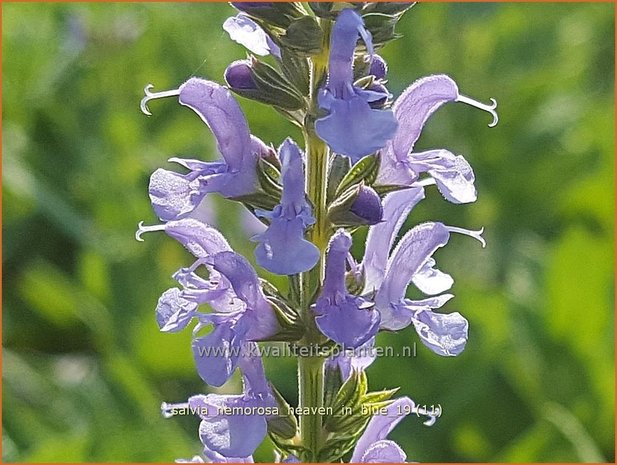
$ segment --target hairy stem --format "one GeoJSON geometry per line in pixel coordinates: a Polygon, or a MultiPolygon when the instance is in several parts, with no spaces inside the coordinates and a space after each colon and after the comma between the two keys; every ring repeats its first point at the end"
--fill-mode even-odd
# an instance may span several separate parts
{"type": "MultiPolygon", "coordinates": [[[[322,53],[311,58],[310,95],[310,106],[303,129],[305,141],[306,165],[306,191],[313,207],[313,211],[316,221],[307,236],[321,251],[320,261],[314,269],[301,276],[301,294],[302,316],[307,332],[299,344],[312,346],[313,352],[316,345],[326,340],[315,326],[311,306],[314,297],[321,284],[325,268],[325,251],[328,241],[328,230],[326,196],[328,173],[329,147],[316,135],[314,125],[317,112],[317,93],[326,76],[329,52],[329,39],[330,21],[323,21],[324,39],[322,53]]],[[[322,444],[322,416],[316,413],[318,408],[323,407],[324,381],[324,357],[312,352],[311,356],[300,357],[298,363],[299,395],[299,407],[314,413],[300,414],[300,435],[302,444],[307,451],[303,461],[318,461],[318,454],[322,444]]]]}
{"type": "Polygon", "coordinates": [[[300,435],[302,444],[308,452],[302,457],[303,461],[314,462],[318,461],[318,453],[321,446],[322,438],[322,427],[321,423],[322,415],[317,413],[318,409],[323,406],[324,374],[323,365],[325,360],[321,357],[301,357],[299,360],[298,370],[299,374],[299,391],[300,423],[300,435]],[[308,413],[303,410],[308,408],[308,413]]]}

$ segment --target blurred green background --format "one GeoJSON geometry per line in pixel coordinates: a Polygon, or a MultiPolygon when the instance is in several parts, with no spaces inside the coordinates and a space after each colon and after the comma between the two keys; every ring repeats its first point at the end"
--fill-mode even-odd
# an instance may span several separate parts
{"type": "MultiPolygon", "coordinates": [[[[2,4],[3,107],[3,461],[168,461],[200,452],[196,418],[163,419],[158,412],[161,401],[179,401],[206,389],[195,373],[190,352],[190,333],[159,334],[153,311],[159,295],[173,283],[170,274],[193,260],[178,244],[163,234],[151,234],[140,244],[133,237],[138,221],[156,222],[147,197],[148,175],[173,155],[210,159],[217,157],[211,133],[194,114],[171,99],[152,102],[150,119],[138,111],[144,85],[153,82],[155,90],[175,88],[193,74],[221,82],[225,65],[247,53],[224,34],[220,25],[234,10],[226,4],[2,4]]],[[[462,93],[486,102],[490,96],[499,100],[500,125],[486,128],[491,116],[463,105],[448,104],[432,117],[416,148],[446,148],[465,155],[475,169],[479,199],[474,205],[457,206],[445,202],[433,187],[406,226],[430,219],[473,229],[485,226],[488,248],[459,235],[435,256],[441,269],[454,275],[456,297],[445,309],[463,313],[470,321],[470,339],[464,354],[454,359],[439,358],[419,344],[417,357],[380,359],[368,371],[372,389],[396,386],[421,404],[441,404],[444,414],[433,427],[426,427],[415,417],[405,419],[391,435],[414,461],[614,461],[614,6],[610,4],[426,4],[415,5],[403,18],[398,29],[404,36],[381,51],[390,65],[389,88],[396,96],[417,77],[444,72],[456,79],[462,93]]],[[[267,107],[242,100],[254,135],[277,145],[289,134],[299,141],[299,132],[267,107]]],[[[212,199],[206,212],[242,253],[253,256],[237,205],[212,199]]],[[[296,397],[295,359],[267,360],[268,375],[292,402],[296,397]]],[[[398,346],[418,340],[411,328],[396,335],[381,335],[378,343],[398,346]]],[[[272,461],[267,447],[260,448],[255,458],[272,461]]],[[[225,392],[240,389],[237,378],[224,387],[225,392]]]]}

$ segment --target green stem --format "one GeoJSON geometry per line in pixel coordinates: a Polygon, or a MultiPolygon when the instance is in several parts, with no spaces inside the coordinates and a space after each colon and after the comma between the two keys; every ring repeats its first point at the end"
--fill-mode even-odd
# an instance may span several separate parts
{"type": "MultiPolygon", "coordinates": [[[[309,412],[317,412],[317,409],[323,406],[324,377],[324,359],[320,357],[301,357],[298,364],[299,384],[299,405],[301,409],[309,408],[309,412]]],[[[308,413],[300,410],[300,435],[303,446],[307,449],[307,454],[302,460],[308,462],[316,462],[318,459],[318,453],[321,446],[322,436],[322,425],[321,423],[322,415],[315,413],[308,413]]]]}
{"type": "MultiPolygon", "coordinates": [[[[306,191],[313,208],[313,214],[316,221],[308,234],[308,239],[320,249],[321,253],[319,264],[312,270],[301,275],[301,295],[302,319],[307,330],[299,345],[310,346],[313,353],[316,345],[325,341],[324,337],[315,326],[311,306],[314,295],[321,285],[325,269],[325,251],[328,241],[327,200],[326,195],[328,174],[329,148],[315,133],[314,123],[317,112],[317,93],[326,75],[329,53],[329,39],[330,21],[322,21],[324,32],[323,49],[321,53],[311,58],[310,95],[310,106],[305,122],[303,132],[305,140],[306,166],[306,191]]],[[[299,408],[315,412],[323,406],[324,396],[324,364],[325,358],[314,353],[310,356],[300,357],[298,363],[299,395],[299,408]]],[[[323,438],[322,415],[313,413],[305,414],[301,409],[300,422],[300,436],[302,444],[307,451],[302,460],[312,462],[317,461],[323,438]]]]}

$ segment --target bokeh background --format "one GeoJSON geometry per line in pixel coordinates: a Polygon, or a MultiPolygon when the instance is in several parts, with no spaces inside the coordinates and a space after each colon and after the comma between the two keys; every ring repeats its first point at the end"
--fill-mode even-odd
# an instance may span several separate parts
{"type": "MultiPolygon", "coordinates": [[[[192,261],[187,252],[164,234],[151,234],[140,244],[133,237],[138,221],[157,222],[147,198],[148,175],[174,154],[209,159],[217,157],[211,133],[192,112],[171,99],[152,102],[150,119],[138,111],[144,85],[152,82],[157,90],[175,88],[193,74],[221,82],[225,65],[247,53],[224,34],[220,25],[234,10],[226,4],[26,4],[2,4],[3,161],[3,387],[2,391],[3,461],[168,461],[200,452],[196,418],[163,419],[158,411],[161,401],[179,401],[206,389],[194,371],[188,333],[159,334],[153,312],[160,293],[172,284],[171,273],[192,261]]],[[[404,420],[391,435],[415,461],[614,461],[614,13],[612,4],[425,4],[414,6],[399,23],[400,38],[381,51],[390,64],[389,87],[396,96],[418,76],[446,72],[458,82],[462,93],[481,100],[498,99],[501,122],[495,129],[486,128],[491,116],[461,104],[446,105],[432,118],[416,147],[423,149],[443,147],[465,155],[475,169],[479,199],[474,205],[457,206],[445,202],[433,187],[405,227],[430,218],[471,229],[485,227],[488,248],[460,235],[436,255],[441,268],[455,276],[455,298],[446,309],[463,313],[470,322],[470,341],[460,358],[442,359],[418,344],[417,357],[381,359],[368,370],[372,389],[401,386],[401,392],[424,404],[442,404],[444,416],[430,429],[415,417],[404,420]]],[[[240,251],[251,257],[252,245],[239,206],[213,198],[203,210],[240,251]]],[[[254,134],[277,145],[289,134],[300,141],[299,132],[266,106],[241,100],[254,134]]],[[[295,359],[267,360],[267,373],[290,401],[296,400],[295,359]]],[[[396,335],[380,336],[379,343],[398,346],[418,342],[412,328],[396,335]]],[[[273,460],[266,446],[257,451],[256,459],[273,460]]],[[[231,392],[240,388],[236,377],[223,390],[231,392]]]]}

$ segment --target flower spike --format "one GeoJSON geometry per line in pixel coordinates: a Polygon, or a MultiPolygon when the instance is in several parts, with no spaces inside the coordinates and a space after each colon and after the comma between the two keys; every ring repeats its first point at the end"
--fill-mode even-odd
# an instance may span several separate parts
{"type": "Polygon", "coordinates": [[[477,201],[474,170],[462,154],[443,148],[415,148],[428,119],[444,104],[460,102],[491,114],[490,128],[498,125],[497,100],[460,95],[457,83],[446,74],[432,75],[416,80],[394,101],[388,87],[388,65],[377,53],[385,43],[395,38],[395,24],[412,2],[351,4],[251,2],[231,3],[239,12],[224,21],[223,30],[251,54],[226,66],[223,84],[194,76],[170,90],[155,91],[153,83],[145,86],[139,109],[150,117],[150,100],[169,97],[195,112],[216,142],[216,157],[168,158],[175,168],[159,167],[149,177],[148,194],[157,220],[140,221],[134,239],[143,242],[143,234],[162,231],[187,249],[194,258],[170,276],[176,283],[160,295],[154,312],[159,331],[166,333],[186,332],[197,374],[208,386],[221,387],[237,374],[242,376],[242,391],[195,394],[176,403],[161,403],[162,417],[191,414],[201,418],[198,434],[202,444],[201,454],[176,461],[180,463],[254,463],[253,454],[271,432],[276,463],[343,463],[407,463],[407,453],[387,435],[407,416],[415,415],[427,426],[433,425],[443,410],[419,406],[410,397],[392,398],[397,389],[369,391],[366,369],[377,359],[377,333],[410,329],[426,349],[442,357],[459,356],[467,345],[470,324],[462,314],[447,308],[455,278],[438,267],[438,250],[446,245],[454,233],[469,236],[486,246],[482,229],[471,230],[438,222],[424,222],[406,230],[402,228],[416,205],[436,189],[450,203],[465,204],[477,201]],[[306,153],[289,137],[277,148],[253,136],[237,95],[271,106],[303,130],[306,153]],[[274,355],[269,343],[286,343],[298,348],[299,383],[297,408],[290,408],[287,400],[267,377],[261,355],[274,355]],[[241,204],[256,226],[240,221],[243,236],[256,243],[253,260],[238,253],[217,229],[210,198],[212,194],[241,204]],[[323,420],[313,407],[335,409],[343,397],[364,408],[323,420]],[[361,226],[369,226],[362,259],[354,256],[364,245],[351,235],[361,226]],[[259,277],[256,266],[281,277],[259,277]],[[408,296],[410,286],[424,296],[408,296]],[[312,415],[317,421],[303,421],[300,415],[312,415]],[[270,64],[256,58],[271,55],[270,64]]]}
{"type": "Polygon", "coordinates": [[[494,98],[490,98],[492,104],[490,105],[479,102],[471,98],[459,94],[456,100],[458,102],[464,103],[490,113],[493,117],[493,121],[487,126],[491,127],[495,127],[498,123],[499,119],[498,115],[496,111],[497,106],[497,102],[494,98]]]}
{"type": "Polygon", "coordinates": [[[143,97],[140,103],[140,108],[142,112],[147,116],[151,116],[152,114],[148,108],[147,104],[150,100],[168,97],[172,96],[176,96],[180,94],[180,89],[169,90],[167,91],[153,92],[149,91],[154,87],[153,84],[148,84],[144,89],[145,97],[143,97]]]}

